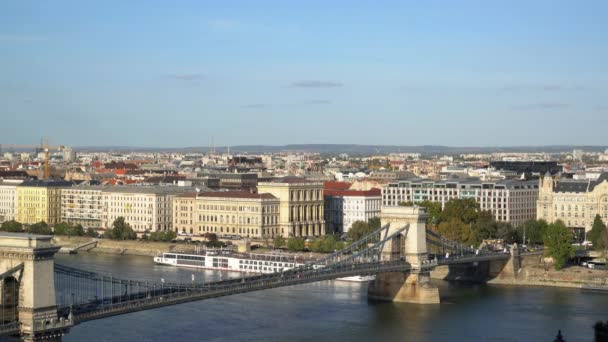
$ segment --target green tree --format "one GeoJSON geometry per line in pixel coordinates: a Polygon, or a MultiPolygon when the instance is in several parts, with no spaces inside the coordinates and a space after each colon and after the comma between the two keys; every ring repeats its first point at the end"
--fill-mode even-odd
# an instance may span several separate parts
{"type": "Polygon", "coordinates": [[[475,238],[472,230],[470,225],[463,222],[457,218],[452,218],[448,221],[445,221],[440,223],[437,228],[438,233],[444,237],[451,240],[465,244],[474,244],[475,238]]]}
{"type": "Polygon", "coordinates": [[[381,221],[379,217],[373,217],[368,220],[368,224],[370,232],[374,231],[380,228],[381,226],[381,221]]]}
{"type": "Polygon", "coordinates": [[[137,234],[135,232],[125,220],[124,217],[119,217],[115,219],[112,225],[112,228],[107,230],[104,235],[108,238],[115,240],[134,240],[137,238],[137,234]]]}
{"type": "Polygon", "coordinates": [[[521,241],[525,244],[537,245],[543,243],[543,238],[548,225],[548,224],[545,220],[539,219],[541,220],[529,220],[517,228],[519,236],[523,239],[525,230],[525,237],[526,241],[521,241]]]}
{"type": "Polygon", "coordinates": [[[314,252],[326,253],[330,253],[340,249],[344,248],[344,244],[334,235],[324,235],[326,236],[319,237],[312,241],[310,245],[310,250],[314,252]]]}
{"type": "Polygon", "coordinates": [[[606,226],[602,220],[599,214],[595,216],[592,228],[587,235],[587,239],[592,242],[594,249],[598,250],[602,250],[606,248],[603,242],[602,235],[606,230],[606,226]]]}
{"type": "Polygon", "coordinates": [[[33,224],[26,228],[26,232],[33,234],[48,235],[52,234],[51,228],[50,228],[46,222],[42,221],[37,223],[33,224]]]}
{"type": "Polygon", "coordinates": [[[512,227],[512,225],[506,222],[497,222],[496,225],[496,235],[499,239],[503,239],[506,243],[511,244],[516,242],[520,240],[519,237],[517,230],[512,227]]]}
{"type": "Polygon", "coordinates": [[[71,228],[70,225],[64,222],[63,222],[56,224],[53,228],[53,233],[56,235],[69,235],[70,229],[71,228]]]}
{"type": "Polygon", "coordinates": [[[488,239],[493,239],[497,238],[497,223],[492,213],[488,211],[479,211],[477,220],[473,223],[471,227],[474,238],[472,239],[473,244],[476,245],[480,244],[483,240],[488,239]]]}
{"type": "Polygon", "coordinates": [[[3,222],[0,228],[1,231],[19,233],[24,232],[23,226],[21,223],[14,220],[9,221],[3,222]]]}
{"type": "Polygon", "coordinates": [[[442,211],[441,204],[442,203],[425,200],[417,204],[421,207],[425,208],[428,215],[427,220],[427,224],[432,225],[436,225],[440,223],[441,215],[442,211]]]}
{"type": "Polygon", "coordinates": [[[154,241],[165,242],[170,242],[177,238],[177,234],[176,232],[171,230],[166,230],[168,231],[156,231],[151,233],[149,237],[150,240],[154,241]]]}
{"type": "Polygon", "coordinates": [[[291,251],[303,251],[305,248],[305,242],[303,238],[299,238],[293,237],[294,238],[289,238],[286,243],[287,248],[291,251]]]}
{"type": "Polygon", "coordinates": [[[403,201],[398,203],[399,206],[412,206],[415,204],[411,201],[403,201]]]}
{"type": "Polygon", "coordinates": [[[77,224],[71,227],[71,235],[76,236],[83,236],[85,235],[85,231],[83,226],[81,224],[77,224]]]}
{"type": "Polygon", "coordinates": [[[476,221],[479,215],[479,204],[475,200],[471,198],[465,199],[452,199],[447,202],[444,207],[443,211],[441,213],[441,221],[448,221],[454,218],[458,219],[466,224],[470,224],[476,221]]]}
{"type": "Polygon", "coordinates": [[[86,230],[85,236],[97,238],[98,236],[98,234],[96,230],[90,227],[86,230]]]}
{"type": "Polygon", "coordinates": [[[355,241],[359,240],[364,236],[372,232],[373,230],[368,222],[362,221],[356,221],[354,222],[353,222],[350,229],[348,230],[347,235],[350,240],[355,241]]]}
{"type": "Polygon", "coordinates": [[[553,258],[556,271],[562,269],[568,259],[574,256],[574,249],[572,245],[572,233],[564,224],[561,220],[557,220],[556,222],[549,224],[546,230],[543,241],[547,249],[547,254],[553,258]]]}
{"type": "Polygon", "coordinates": [[[274,238],[273,243],[274,248],[280,248],[285,246],[286,242],[284,238],[280,235],[278,235],[274,238]]]}

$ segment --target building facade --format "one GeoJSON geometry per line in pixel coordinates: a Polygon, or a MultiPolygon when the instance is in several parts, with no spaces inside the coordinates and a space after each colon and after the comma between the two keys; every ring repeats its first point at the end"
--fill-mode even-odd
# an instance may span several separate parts
{"type": "Polygon", "coordinates": [[[539,192],[537,181],[508,180],[492,181],[484,181],[469,178],[463,179],[441,180],[441,181],[416,178],[391,182],[382,188],[382,204],[388,206],[395,206],[402,202],[413,202],[414,204],[425,201],[438,202],[444,207],[447,202],[452,199],[459,199],[472,198],[480,205],[480,209],[492,212],[497,221],[509,222],[516,226],[521,224],[528,220],[536,219],[537,213],[537,203],[539,192]]]}
{"type": "Polygon", "coordinates": [[[278,198],[280,202],[280,217],[279,221],[281,233],[284,237],[308,237],[325,235],[326,232],[324,210],[323,183],[310,181],[302,178],[291,177],[287,177],[267,182],[260,182],[258,185],[258,192],[271,194],[278,198]]]}
{"type": "Polygon", "coordinates": [[[205,192],[176,196],[173,200],[173,209],[174,213],[173,226],[177,233],[182,233],[200,235],[207,233],[212,233],[222,236],[228,235],[255,238],[273,238],[281,233],[279,221],[280,200],[269,193],[256,194],[246,191],[221,191],[219,192],[205,192]]]}
{"type": "Polygon", "coordinates": [[[371,218],[379,217],[382,203],[381,189],[373,189],[366,191],[352,190],[324,189],[325,211],[325,219],[328,232],[337,233],[347,233],[354,222],[359,221],[367,222],[371,218]]]}
{"type": "Polygon", "coordinates": [[[558,220],[562,220],[566,226],[581,231],[587,232],[591,230],[595,216],[599,214],[604,222],[608,222],[608,173],[602,173],[597,180],[580,180],[562,179],[554,178],[547,174],[539,182],[540,190],[537,208],[537,215],[539,219],[543,219],[550,223],[558,220]]]}
{"type": "Polygon", "coordinates": [[[79,224],[86,228],[99,228],[103,227],[104,206],[103,195],[103,190],[107,188],[103,186],[76,186],[63,189],[61,193],[61,221],[74,225],[79,224]]]}
{"type": "Polygon", "coordinates": [[[21,184],[24,180],[0,180],[0,223],[17,219],[16,218],[17,202],[17,185],[21,184]]]}
{"type": "Polygon", "coordinates": [[[114,186],[103,189],[103,227],[109,228],[118,217],[124,217],[126,222],[138,233],[172,230],[173,220],[173,198],[177,195],[189,192],[194,192],[195,189],[188,187],[166,186],[114,186]]]}
{"type": "Polygon", "coordinates": [[[73,183],[66,181],[42,180],[28,180],[17,186],[16,193],[16,221],[26,224],[33,224],[43,221],[50,225],[53,225],[61,222],[61,196],[62,188],[71,187],[73,183]]]}

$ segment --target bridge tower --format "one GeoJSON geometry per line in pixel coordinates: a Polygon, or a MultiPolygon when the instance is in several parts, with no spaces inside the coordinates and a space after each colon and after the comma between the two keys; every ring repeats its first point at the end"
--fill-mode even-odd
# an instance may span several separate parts
{"type": "Polygon", "coordinates": [[[20,336],[22,341],[60,341],[62,335],[66,333],[73,324],[71,319],[58,319],[55,293],[54,270],[54,255],[60,248],[51,244],[51,236],[47,236],[16,233],[0,233],[0,274],[2,290],[0,294],[3,312],[7,313],[14,312],[13,317],[8,316],[0,325],[5,325],[15,324],[16,328],[15,334],[20,336]]]}
{"type": "Polygon", "coordinates": [[[390,224],[387,235],[404,226],[409,226],[406,230],[392,240],[386,242],[381,253],[381,261],[389,261],[404,260],[412,265],[412,270],[407,272],[395,272],[378,274],[375,280],[369,284],[368,297],[372,299],[400,302],[424,304],[436,304],[440,301],[438,288],[430,284],[430,272],[420,267],[428,260],[426,241],[426,223],[427,215],[425,209],[420,207],[381,207],[381,225],[390,224]]]}

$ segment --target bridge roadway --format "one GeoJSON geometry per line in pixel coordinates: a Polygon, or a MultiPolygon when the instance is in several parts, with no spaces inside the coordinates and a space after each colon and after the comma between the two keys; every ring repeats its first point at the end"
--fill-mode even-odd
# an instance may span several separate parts
{"type": "Polygon", "coordinates": [[[380,273],[413,271],[426,272],[437,266],[478,262],[504,259],[508,259],[510,255],[505,253],[468,256],[454,256],[450,258],[430,261],[415,269],[409,264],[401,260],[388,262],[349,263],[342,265],[335,265],[325,268],[313,268],[297,271],[288,271],[281,273],[259,275],[250,277],[233,279],[196,285],[188,284],[166,284],[167,288],[162,290],[148,291],[122,296],[118,296],[71,307],[67,306],[58,308],[59,315],[66,317],[71,310],[75,324],[92,320],[149,309],[214,298],[280,287],[296,285],[358,275],[372,275],[380,273]]]}

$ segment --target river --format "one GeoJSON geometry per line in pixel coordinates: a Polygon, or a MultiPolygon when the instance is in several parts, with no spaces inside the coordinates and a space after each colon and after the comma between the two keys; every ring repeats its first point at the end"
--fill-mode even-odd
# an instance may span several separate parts
{"type": "MultiPolygon", "coordinates": [[[[75,327],[64,337],[64,341],[111,342],[128,341],[385,341],[552,341],[560,328],[567,341],[593,341],[592,326],[597,320],[608,320],[608,295],[583,293],[575,289],[452,284],[439,282],[442,305],[417,305],[367,301],[365,284],[327,281],[317,283],[269,290],[214,299],[139,312],[84,323],[75,327]]],[[[234,277],[240,274],[195,270],[155,265],[150,257],[84,253],[77,255],[58,255],[56,261],[63,264],[132,279],[159,281],[162,277],[167,281],[190,282],[193,273],[196,281],[234,277]]]]}

